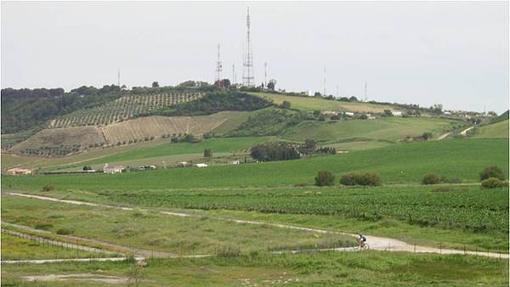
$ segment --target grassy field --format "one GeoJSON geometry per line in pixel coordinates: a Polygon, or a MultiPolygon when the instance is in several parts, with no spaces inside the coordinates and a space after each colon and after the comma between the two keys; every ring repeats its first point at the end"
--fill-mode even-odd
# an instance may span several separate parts
{"type": "Polygon", "coordinates": [[[2,260],[14,260],[37,259],[46,259],[69,258],[88,258],[101,256],[102,254],[95,253],[78,250],[69,249],[62,247],[49,245],[26,239],[13,236],[8,234],[2,233],[1,240],[2,260]]]}
{"type": "Polygon", "coordinates": [[[426,173],[433,172],[451,178],[457,178],[466,182],[479,182],[479,171],[488,166],[497,165],[508,174],[508,141],[504,139],[456,139],[458,140],[435,141],[394,145],[378,149],[352,152],[345,154],[315,157],[299,160],[230,166],[219,166],[202,169],[192,168],[170,169],[141,173],[127,173],[116,175],[93,174],[79,175],[26,176],[22,177],[4,176],[2,182],[2,189],[39,190],[46,184],[51,184],[61,190],[137,190],[210,187],[284,186],[300,184],[311,185],[318,170],[328,170],[337,175],[350,172],[367,171],[380,173],[383,183],[419,183],[426,173]]]}
{"type": "Polygon", "coordinates": [[[62,191],[47,192],[41,194],[63,198],[139,207],[172,209],[193,209],[201,216],[229,217],[268,222],[290,223],[295,225],[312,226],[354,233],[362,231],[374,235],[389,236],[413,243],[425,245],[474,249],[479,248],[503,251],[508,250],[508,189],[482,190],[477,186],[443,186],[439,187],[423,186],[391,186],[372,188],[269,188],[237,189],[165,190],[121,191],[98,190],[94,192],[62,191]]]}
{"type": "Polygon", "coordinates": [[[11,223],[37,228],[43,225],[45,230],[56,233],[60,230],[68,230],[72,235],[84,238],[89,238],[122,245],[128,247],[182,255],[203,254],[215,254],[225,248],[238,248],[243,255],[255,251],[280,250],[321,247],[337,247],[354,245],[354,240],[347,236],[328,234],[322,234],[258,225],[233,224],[204,216],[200,217],[183,217],[163,215],[157,212],[137,211],[128,211],[97,207],[87,207],[8,196],[2,198],[2,220],[11,223]]]}
{"type": "Polygon", "coordinates": [[[474,136],[476,138],[504,138],[508,139],[509,137],[509,121],[507,120],[503,120],[505,121],[500,121],[495,123],[486,125],[479,128],[477,130],[474,136]]]}
{"type": "Polygon", "coordinates": [[[280,104],[284,101],[287,101],[291,103],[291,108],[296,109],[310,111],[318,110],[321,111],[337,111],[356,112],[379,113],[383,113],[385,109],[395,110],[394,106],[357,102],[343,102],[313,97],[308,97],[290,96],[278,94],[266,93],[251,93],[251,94],[271,100],[276,104],[280,104]]]}
{"type": "Polygon", "coordinates": [[[363,120],[333,121],[324,122],[308,121],[302,123],[285,131],[282,137],[286,139],[297,141],[303,141],[306,139],[314,139],[320,142],[332,142],[361,139],[375,140],[396,141],[404,139],[407,136],[411,137],[420,136],[425,132],[432,132],[436,137],[458,124],[458,122],[444,119],[434,118],[403,118],[389,117],[373,120],[363,120]]]}
{"type": "Polygon", "coordinates": [[[140,286],[314,286],[357,286],[361,287],[384,286],[392,287],[415,286],[427,287],[432,286],[448,287],[471,286],[508,286],[508,261],[481,258],[457,256],[426,255],[414,256],[413,254],[372,252],[352,253],[327,253],[269,256],[262,254],[232,258],[214,258],[171,260],[159,259],[150,260],[143,270],[137,269],[132,262],[78,264],[74,263],[42,265],[2,266],[2,285],[7,286],[88,286],[112,286],[97,279],[106,276],[113,276],[126,285],[135,285],[134,280],[138,281],[140,286]],[[52,281],[27,282],[23,280],[27,276],[43,276],[48,274],[62,275],[67,274],[82,275],[81,279],[52,281]]]}

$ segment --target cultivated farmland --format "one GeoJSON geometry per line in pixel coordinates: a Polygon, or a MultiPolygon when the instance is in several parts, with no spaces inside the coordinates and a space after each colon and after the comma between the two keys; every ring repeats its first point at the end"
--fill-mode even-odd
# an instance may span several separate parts
{"type": "Polygon", "coordinates": [[[80,126],[102,126],[144,115],[147,115],[156,110],[163,108],[172,106],[181,103],[195,100],[200,98],[205,94],[197,92],[168,92],[170,93],[146,94],[139,95],[133,94],[129,94],[107,103],[101,106],[89,109],[84,109],[71,113],[50,121],[48,128],[62,128],[80,126]]]}

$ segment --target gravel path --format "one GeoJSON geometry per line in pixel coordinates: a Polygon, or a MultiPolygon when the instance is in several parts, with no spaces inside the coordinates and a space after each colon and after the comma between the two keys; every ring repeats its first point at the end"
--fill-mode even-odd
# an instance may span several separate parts
{"type": "MultiPolygon", "coordinates": [[[[456,254],[473,255],[497,258],[509,259],[509,254],[489,252],[468,251],[453,249],[446,249],[423,246],[417,246],[398,240],[390,238],[374,236],[366,236],[369,245],[371,250],[375,250],[401,252],[432,253],[441,254],[456,254]]],[[[209,218],[241,224],[265,225],[274,227],[320,233],[336,234],[352,236],[357,236],[354,234],[321,229],[304,227],[284,224],[274,223],[218,217],[209,217],[209,218]]],[[[135,210],[132,208],[108,205],[72,200],[65,200],[49,197],[11,192],[7,192],[8,195],[57,202],[79,205],[93,206],[111,208],[123,210],[135,210]]],[[[185,217],[200,217],[200,215],[174,212],[160,211],[159,213],[172,216],[185,217]]],[[[340,250],[338,249],[329,249],[332,250],[340,250]]],[[[345,250],[343,247],[341,250],[345,250]]]]}

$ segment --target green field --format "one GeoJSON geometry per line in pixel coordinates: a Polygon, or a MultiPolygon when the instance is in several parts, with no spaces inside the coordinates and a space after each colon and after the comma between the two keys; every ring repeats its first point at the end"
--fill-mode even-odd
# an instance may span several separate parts
{"type": "Polygon", "coordinates": [[[479,127],[474,135],[475,138],[504,138],[508,139],[509,137],[509,121],[507,120],[503,120],[505,121],[501,121],[494,123],[490,124],[479,127]]]}
{"type": "Polygon", "coordinates": [[[15,260],[38,259],[79,258],[87,258],[103,256],[102,254],[95,253],[78,250],[69,249],[62,247],[45,244],[35,241],[17,237],[8,234],[2,233],[1,240],[2,260],[15,260]]]}
{"type": "Polygon", "coordinates": [[[282,250],[321,247],[338,247],[355,245],[353,239],[344,235],[323,234],[259,225],[234,224],[205,216],[199,217],[183,217],[163,215],[158,212],[152,212],[136,210],[128,211],[97,207],[87,207],[8,196],[2,198],[2,220],[7,222],[34,228],[44,225],[46,230],[55,233],[62,229],[70,230],[74,236],[118,244],[128,247],[182,255],[203,254],[215,254],[223,248],[233,247],[239,249],[241,253],[247,254],[253,251],[282,250]],[[25,212],[30,209],[30,213],[25,212]]]}
{"type": "Polygon", "coordinates": [[[319,170],[328,170],[336,174],[358,171],[368,171],[380,173],[383,183],[419,183],[426,173],[434,172],[449,178],[457,178],[466,182],[478,182],[480,170],[491,165],[498,165],[508,174],[508,159],[507,139],[460,139],[456,140],[436,141],[394,145],[382,148],[329,156],[322,156],[290,161],[246,164],[237,166],[216,166],[203,169],[191,168],[170,169],[141,173],[126,173],[118,175],[93,174],[79,175],[26,176],[22,177],[4,176],[2,182],[2,189],[39,190],[46,184],[50,184],[61,190],[139,190],[208,187],[286,186],[300,184],[311,185],[314,181],[314,177],[319,170]]]}
{"type": "Polygon", "coordinates": [[[148,265],[142,270],[136,268],[134,262],[102,263],[92,263],[80,264],[74,263],[43,265],[2,266],[2,284],[6,286],[87,286],[113,286],[97,279],[106,276],[112,276],[121,282],[119,286],[135,286],[135,281],[139,281],[139,286],[310,286],[350,286],[369,287],[376,286],[391,287],[418,286],[422,287],[433,286],[448,287],[471,286],[508,286],[508,261],[462,256],[428,255],[419,255],[400,253],[370,252],[355,253],[325,253],[271,256],[260,254],[235,258],[214,258],[171,260],[154,259],[148,261],[148,265]],[[32,282],[23,281],[24,276],[43,276],[48,274],[63,275],[77,275],[75,279],[32,282]]]}
{"type": "Polygon", "coordinates": [[[394,106],[359,102],[340,102],[342,101],[329,100],[317,97],[295,96],[290,96],[281,94],[263,93],[251,93],[251,94],[271,100],[276,104],[280,105],[283,101],[287,101],[291,103],[291,108],[301,110],[312,111],[316,110],[323,111],[337,111],[356,112],[379,113],[383,113],[385,109],[395,110],[394,106]]]}
{"type": "Polygon", "coordinates": [[[334,121],[323,122],[309,121],[303,122],[287,130],[283,133],[282,137],[289,140],[300,141],[307,139],[314,139],[320,142],[332,142],[354,140],[358,139],[390,141],[395,142],[399,140],[403,140],[406,136],[413,137],[420,136],[425,132],[432,132],[435,137],[453,128],[459,122],[437,118],[403,118],[389,117],[373,120],[360,120],[334,121]]]}

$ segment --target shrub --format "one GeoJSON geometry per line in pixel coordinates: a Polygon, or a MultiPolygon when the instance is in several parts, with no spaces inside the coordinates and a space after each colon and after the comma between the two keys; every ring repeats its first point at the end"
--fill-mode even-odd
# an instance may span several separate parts
{"type": "Polygon", "coordinates": [[[422,182],[423,184],[428,185],[433,184],[437,184],[441,183],[441,178],[437,175],[432,173],[428,173],[430,174],[427,174],[423,177],[422,182]]]}
{"type": "Polygon", "coordinates": [[[291,103],[288,101],[283,101],[281,105],[280,106],[281,108],[286,109],[290,109],[291,107],[291,103]]]}
{"type": "Polygon", "coordinates": [[[491,178],[486,179],[481,182],[481,187],[484,188],[490,189],[493,188],[504,187],[508,186],[508,182],[506,181],[504,181],[494,177],[489,177],[491,178]]]}
{"type": "Polygon", "coordinates": [[[433,136],[431,132],[425,132],[422,134],[422,138],[425,140],[428,140],[432,138],[433,136]]]}
{"type": "Polygon", "coordinates": [[[236,257],[240,256],[240,249],[239,247],[231,246],[222,246],[218,248],[217,247],[215,254],[219,257],[236,257]]]}
{"type": "Polygon", "coordinates": [[[356,185],[355,174],[351,173],[350,173],[342,176],[340,180],[340,184],[350,186],[356,185]]]}
{"type": "Polygon", "coordinates": [[[49,184],[46,184],[46,185],[42,187],[42,191],[46,192],[51,191],[53,191],[55,189],[53,185],[49,184]]]}
{"type": "Polygon", "coordinates": [[[203,155],[205,156],[203,157],[209,158],[213,156],[213,154],[212,149],[208,148],[207,147],[204,151],[203,155]]]}
{"type": "Polygon", "coordinates": [[[496,166],[490,166],[486,168],[480,173],[480,180],[483,181],[483,180],[491,178],[491,177],[496,178],[500,180],[504,180],[505,178],[505,176],[500,168],[496,166]]]}
{"type": "Polygon", "coordinates": [[[61,228],[57,230],[56,233],[60,235],[68,235],[73,233],[73,230],[66,228],[61,228]]]}
{"type": "Polygon", "coordinates": [[[35,229],[48,230],[50,230],[53,226],[52,224],[46,223],[39,223],[34,226],[35,229]]]}
{"type": "Polygon", "coordinates": [[[331,172],[327,171],[319,171],[317,176],[315,178],[315,185],[320,186],[330,186],[334,185],[335,177],[331,172]]]}
{"type": "Polygon", "coordinates": [[[363,173],[365,174],[357,173],[348,173],[350,174],[346,174],[341,177],[340,182],[343,185],[347,185],[351,186],[355,185],[370,186],[378,186],[382,184],[382,181],[378,174],[374,173],[363,173]]]}

